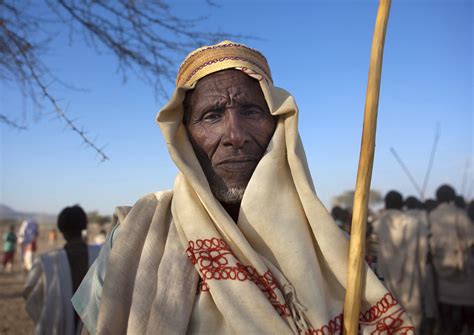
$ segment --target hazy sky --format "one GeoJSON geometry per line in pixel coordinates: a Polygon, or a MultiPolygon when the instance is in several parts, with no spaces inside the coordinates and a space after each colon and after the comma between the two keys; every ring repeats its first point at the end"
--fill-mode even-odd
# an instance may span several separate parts
{"type": "MultiPolygon", "coordinates": [[[[57,213],[65,206],[80,203],[87,211],[96,210],[110,214],[116,205],[133,204],[141,195],[172,187],[176,171],[154,119],[164,100],[155,99],[152,89],[132,76],[123,84],[115,59],[105,53],[99,55],[75,38],[72,44],[59,31],[46,60],[58,78],[87,91],[73,91],[53,85],[67,112],[89,131],[99,144],[105,144],[110,160],[101,164],[92,150],[83,147],[79,138],[55,118],[47,104],[41,117],[33,117],[34,109],[7,83],[0,84],[0,110],[11,117],[28,123],[28,131],[19,131],[0,125],[0,202],[21,210],[57,213]]],[[[201,1],[172,1],[174,14],[188,17],[209,15],[201,28],[258,36],[259,40],[244,40],[245,44],[260,50],[268,58],[275,84],[292,92],[300,109],[300,131],[317,191],[323,202],[330,207],[332,197],[354,187],[357,168],[371,40],[378,2],[368,1],[273,1],[226,2],[219,8],[205,7],[201,1]]],[[[373,188],[384,193],[393,188],[408,196],[417,193],[389,151],[393,146],[421,185],[427,168],[436,125],[440,124],[441,134],[427,193],[431,197],[436,187],[445,182],[451,183],[457,190],[472,194],[473,173],[469,172],[469,182],[462,184],[466,162],[473,154],[473,1],[421,1],[393,0],[386,41],[380,101],[376,152],[372,184],[373,188]]]]}

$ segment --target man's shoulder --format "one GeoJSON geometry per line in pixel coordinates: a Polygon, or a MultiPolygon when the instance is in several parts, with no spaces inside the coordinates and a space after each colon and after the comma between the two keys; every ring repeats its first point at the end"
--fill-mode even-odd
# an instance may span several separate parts
{"type": "Polygon", "coordinates": [[[63,253],[66,254],[64,248],[59,248],[51,250],[42,253],[38,255],[38,258],[43,259],[49,259],[54,258],[59,256],[63,253]]]}
{"type": "Polygon", "coordinates": [[[117,206],[114,213],[113,218],[113,226],[120,224],[125,222],[126,218],[131,215],[135,217],[147,217],[152,216],[156,209],[160,206],[167,206],[172,198],[173,192],[172,190],[165,190],[147,194],[138,199],[133,206],[117,206]]]}
{"type": "Polygon", "coordinates": [[[50,264],[53,264],[57,262],[62,258],[60,257],[67,257],[64,248],[58,248],[56,249],[55,249],[38,254],[35,258],[33,265],[34,268],[41,268],[50,267],[50,264]]]}
{"type": "Polygon", "coordinates": [[[379,215],[378,219],[382,221],[390,221],[398,218],[403,217],[404,213],[400,210],[394,209],[384,209],[379,215]]]}
{"type": "Polygon", "coordinates": [[[455,214],[462,213],[463,211],[455,206],[455,205],[448,203],[440,203],[435,209],[430,212],[430,217],[432,218],[436,218],[443,217],[443,216],[455,214]]]}
{"type": "Polygon", "coordinates": [[[157,204],[161,201],[166,198],[172,197],[173,191],[174,190],[163,190],[165,191],[160,191],[147,194],[138,199],[137,201],[132,208],[138,206],[146,206],[154,204],[156,205],[157,204]]]}

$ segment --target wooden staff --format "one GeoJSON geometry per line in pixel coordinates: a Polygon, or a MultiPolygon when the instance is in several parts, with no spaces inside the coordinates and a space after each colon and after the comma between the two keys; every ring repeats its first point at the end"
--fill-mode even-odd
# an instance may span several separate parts
{"type": "Polygon", "coordinates": [[[348,272],[344,310],[344,334],[357,335],[362,294],[365,276],[364,260],[367,216],[370,186],[373,164],[375,145],[377,113],[379,98],[380,84],[384,42],[391,0],[380,0],[373,37],[365,105],[362,139],[353,209],[353,213],[349,253],[348,272]]]}

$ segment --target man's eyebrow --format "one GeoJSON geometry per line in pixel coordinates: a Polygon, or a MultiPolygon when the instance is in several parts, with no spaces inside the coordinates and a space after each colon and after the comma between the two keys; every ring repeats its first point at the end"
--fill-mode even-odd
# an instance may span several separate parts
{"type": "Polygon", "coordinates": [[[193,110],[197,113],[202,113],[206,111],[210,108],[214,108],[216,109],[221,108],[225,106],[227,102],[227,99],[221,95],[214,95],[212,96],[216,98],[214,100],[204,99],[200,100],[200,103],[196,103],[194,106],[193,110]]]}
{"type": "Polygon", "coordinates": [[[256,99],[252,97],[245,93],[238,95],[234,97],[234,101],[244,106],[255,106],[264,109],[269,109],[265,100],[256,99]]]}

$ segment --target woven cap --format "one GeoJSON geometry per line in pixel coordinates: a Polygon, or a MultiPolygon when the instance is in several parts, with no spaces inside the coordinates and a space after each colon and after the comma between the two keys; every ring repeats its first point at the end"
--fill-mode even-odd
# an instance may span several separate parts
{"type": "Polygon", "coordinates": [[[182,63],[179,69],[176,81],[176,87],[192,87],[197,81],[205,76],[215,72],[230,68],[249,68],[265,77],[268,81],[272,82],[271,73],[266,58],[258,51],[241,44],[229,41],[224,41],[215,45],[202,47],[191,52],[182,63]]]}

